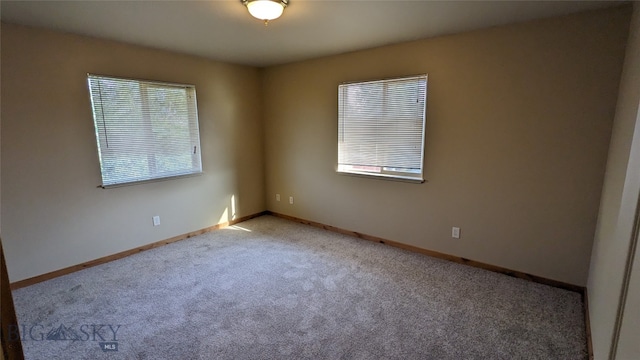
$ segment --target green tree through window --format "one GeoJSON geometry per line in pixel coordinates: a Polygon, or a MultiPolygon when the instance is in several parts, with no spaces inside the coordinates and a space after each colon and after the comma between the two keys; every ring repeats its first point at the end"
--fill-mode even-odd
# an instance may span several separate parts
{"type": "Polygon", "coordinates": [[[88,79],[102,176],[102,186],[108,186],[198,173],[202,172],[201,161],[195,87],[188,85],[178,85],[89,75],[88,79]]]}

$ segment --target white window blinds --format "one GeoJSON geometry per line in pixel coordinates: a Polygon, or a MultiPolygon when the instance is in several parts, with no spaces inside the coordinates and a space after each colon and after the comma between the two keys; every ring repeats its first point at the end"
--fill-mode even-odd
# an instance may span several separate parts
{"type": "Polygon", "coordinates": [[[338,172],[353,173],[423,181],[423,163],[427,84],[427,75],[412,77],[356,83],[343,84],[338,87],[338,172]]]}
{"type": "Polygon", "coordinates": [[[114,185],[199,173],[202,171],[195,87],[190,85],[180,85],[88,75],[88,80],[102,176],[102,185],[106,187],[114,185]]]}

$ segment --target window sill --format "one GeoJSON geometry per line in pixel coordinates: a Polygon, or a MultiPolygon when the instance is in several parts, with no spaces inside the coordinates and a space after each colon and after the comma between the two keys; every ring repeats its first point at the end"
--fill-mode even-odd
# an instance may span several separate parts
{"type": "Polygon", "coordinates": [[[384,174],[378,174],[362,172],[350,171],[336,171],[337,174],[349,176],[361,177],[374,179],[381,180],[386,180],[404,182],[410,183],[419,184],[427,182],[426,180],[422,179],[417,179],[412,177],[384,174]]]}
{"type": "Polygon", "coordinates": [[[201,171],[202,172],[187,174],[177,175],[151,179],[121,183],[109,185],[98,185],[97,188],[108,189],[136,185],[150,183],[176,179],[180,178],[193,177],[199,176],[205,173],[201,171]]]}

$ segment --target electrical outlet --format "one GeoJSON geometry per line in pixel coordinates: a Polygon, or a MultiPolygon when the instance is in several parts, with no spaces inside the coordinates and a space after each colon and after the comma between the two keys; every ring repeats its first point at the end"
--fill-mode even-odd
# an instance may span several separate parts
{"type": "Polygon", "coordinates": [[[460,237],[460,228],[458,227],[452,227],[452,238],[459,239],[460,237]]]}
{"type": "Polygon", "coordinates": [[[153,219],[153,226],[159,226],[160,224],[160,216],[153,216],[152,221],[153,219]]]}
{"type": "Polygon", "coordinates": [[[276,201],[280,201],[281,199],[280,198],[280,194],[277,194],[275,195],[276,201]]]}
{"type": "Polygon", "coordinates": [[[294,204],[294,197],[292,196],[289,197],[289,202],[291,205],[294,204]]]}

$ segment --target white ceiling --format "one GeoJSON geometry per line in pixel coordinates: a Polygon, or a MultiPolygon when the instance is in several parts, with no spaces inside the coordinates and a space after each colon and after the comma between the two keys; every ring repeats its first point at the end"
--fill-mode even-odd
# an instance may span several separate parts
{"type": "Polygon", "coordinates": [[[273,21],[266,28],[262,22],[251,17],[239,0],[181,1],[11,1],[1,0],[0,13],[3,22],[36,26],[191,54],[234,63],[261,66],[279,64],[417,39],[560,15],[622,4],[618,1],[482,1],[316,0],[292,0],[281,18],[273,21]]]}

